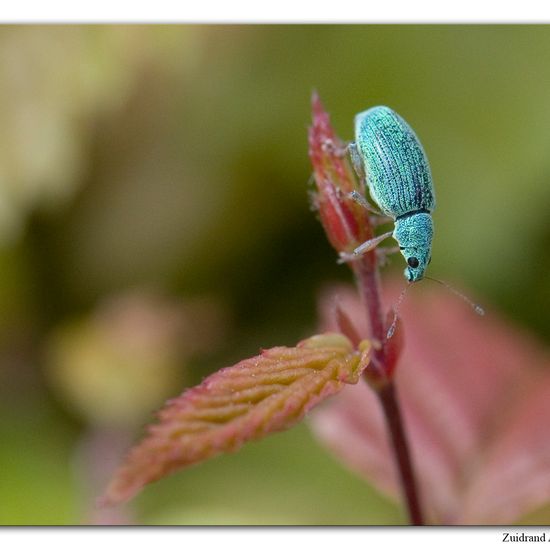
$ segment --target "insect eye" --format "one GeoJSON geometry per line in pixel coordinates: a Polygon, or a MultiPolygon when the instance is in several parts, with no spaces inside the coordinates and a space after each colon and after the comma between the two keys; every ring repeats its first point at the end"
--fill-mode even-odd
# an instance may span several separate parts
{"type": "Polygon", "coordinates": [[[415,257],[411,257],[407,259],[407,262],[410,267],[414,268],[418,267],[419,263],[418,259],[415,257]]]}

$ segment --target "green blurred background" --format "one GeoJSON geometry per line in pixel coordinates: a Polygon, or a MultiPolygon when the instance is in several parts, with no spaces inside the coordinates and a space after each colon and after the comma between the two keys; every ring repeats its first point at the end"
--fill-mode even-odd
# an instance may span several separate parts
{"type": "MultiPolygon", "coordinates": [[[[97,512],[92,504],[120,455],[163,401],[211,372],[272,345],[291,345],[315,331],[317,294],[328,282],[352,280],[336,260],[308,203],[307,131],[311,91],[317,88],[341,137],[351,140],[354,114],[376,104],[387,104],[403,115],[418,133],[430,158],[437,194],[436,233],[431,274],[464,287],[486,307],[495,308],[542,339],[548,336],[550,325],[550,223],[550,26],[105,26],[0,26],[0,483],[0,524],[73,524],[107,522],[206,524],[342,524],[403,522],[403,512],[328,455],[304,425],[180,473],[150,487],[126,510],[97,512]]],[[[398,260],[388,270],[402,271],[398,260]]]]}

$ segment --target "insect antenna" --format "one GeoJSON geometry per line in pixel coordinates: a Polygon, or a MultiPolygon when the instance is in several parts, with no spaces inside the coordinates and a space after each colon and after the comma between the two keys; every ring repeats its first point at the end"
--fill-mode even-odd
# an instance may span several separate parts
{"type": "Polygon", "coordinates": [[[401,292],[399,297],[396,303],[392,308],[394,312],[393,319],[391,324],[387,332],[386,336],[386,340],[390,340],[395,332],[398,316],[399,311],[401,304],[403,301],[405,296],[411,285],[410,281],[401,292]]]}
{"type": "Polygon", "coordinates": [[[447,283],[438,279],[428,276],[424,276],[424,278],[438,283],[445,287],[450,291],[459,297],[464,301],[469,304],[472,308],[478,315],[483,316],[485,313],[484,309],[463,294],[447,283]]]}

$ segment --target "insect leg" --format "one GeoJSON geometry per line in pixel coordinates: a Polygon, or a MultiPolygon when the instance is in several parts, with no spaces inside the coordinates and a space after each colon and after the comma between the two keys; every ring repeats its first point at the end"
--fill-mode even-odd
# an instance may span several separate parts
{"type": "Polygon", "coordinates": [[[375,227],[389,223],[395,221],[392,217],[384,215],[378,215],[380,216],[375,216],[371,217],[371,224],[375,227]]]}
{"type": "Polygon", "coordinates": [[[359,191],[354,190],[347,195],[349,198],[353,200],[361,206],[372,212],[374,211],[374,209],[368,202],[365,197],[358,192],[359,191]]]}
{"type": "Polygon", "coordinates": [[[351,261],[358,259],[363,255],[369,251],[375,248],[381,242],[393,235],[393,231],[390,231],[367,241],[363,243],[355,249],[350,253],[340,252],[340,263],[351,261]]]}
{"type": "MultiPolygon", "coordinates": [[[[382,217],[387,218],[383,213],[376,209],[367,201],[365,197],[358,192],[359,191],[353,190],[355,191],[350,192],[347,196],[366,209],[370,212],[378,216],[382,217]]],[[[388,217],[388,221],[392,220],[388,217]]],[[[380,223],[386,223],[385,221],[380,223]]]]}
{"type": "Polygon", "coordinates": [[[398,246],[394,247],[388,247],[380,248],[376,249],[379,264],[382,268],[384,266],[388,263],[388,257],[392,254],[399,252],[400,250],[398,246]]]}
{"type": "Polygon", "coordinates": [[[327,138],[322,145],[323,149],[329,152],[334,154],[338,157],[343,157],[348,153],[349,147],[349,143],[342,146],[337,145],[331,140],[327,138]]]}
{"type": "Polygon", "coordinates": [[[347,148],[349,152],[351,161],[355,171],[364,184],[366,180],[366,176],[361,156],[359,152],[355,143],[351,141],[347,148]]]}

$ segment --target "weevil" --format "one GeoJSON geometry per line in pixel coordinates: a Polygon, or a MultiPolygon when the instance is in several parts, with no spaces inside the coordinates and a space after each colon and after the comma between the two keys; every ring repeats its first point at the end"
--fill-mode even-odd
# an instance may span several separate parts
{"type": "MultiPolygon", "coordinates": [[[[391,109],[385,106],[376,106],[355,116],[355,142],[348,146],[352,162],[356,171],[368,188],[372,199],[379,207],[383,214],[394,220],[394,230],[364,242],[350,254],[342,253],[341,257],[345,261],[353,260],[375,247],[385,239],[392,237],[397,241],[399,248],[407,263],[404,273],[410,283],[421,280],[430,261],[433,232],[433,223],[431,214],[435,207],[435,198],[431,173],[427,157],[417,136],[404,119],[391,109]]],[[[359,193],[354,192],[351,197],[370,209],[369,203],[359,193]]]]}

